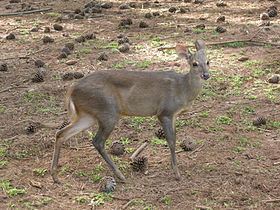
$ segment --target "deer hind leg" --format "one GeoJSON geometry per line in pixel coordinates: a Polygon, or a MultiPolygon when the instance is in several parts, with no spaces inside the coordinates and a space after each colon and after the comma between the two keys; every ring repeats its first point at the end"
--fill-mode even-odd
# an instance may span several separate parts
{"type": "Polygon", "coordinates": [[[88,128],[92,125],[94,121],[92,117],[88,116],[84,116],[76,120],[66,127],[60,130],[56,133],[56,137],[54,145],[54,150],[52,162],[51,167],[51,174],[52,178],[55,183],[60,183],[60,182],[57,177],[57,169],[60,152],[61,146],[63,142],[64,141],[75,135],[88,128]]]}
{"type": "Polygon", "coordinates": [[[166,137],[171,154],[171,161],[172,165],[176,180],[181,180],[180,174],[179,171],[177,164],[175,149],[176,143],[176,137],[174,121],[173,116],[159,116],[159,119],[163,127],[166,137]]]}
{"type": "Polygon", "coordinates": [[[92,143],[99,153],[107,163],[114,173],[120,180],[125,181],[125,178],[114,162],[112,161],[110,157],[107,153],[104,147],[106,139],[107,139],[113,130],[115,126],[116,121],[118,120],[118,116],[116,116],[113,114],[107,115],[109,114],[106,114],[101,117],[99,117],[98,121],[99,127],[98,131],[95,137],[93,138],[92,143]]]}

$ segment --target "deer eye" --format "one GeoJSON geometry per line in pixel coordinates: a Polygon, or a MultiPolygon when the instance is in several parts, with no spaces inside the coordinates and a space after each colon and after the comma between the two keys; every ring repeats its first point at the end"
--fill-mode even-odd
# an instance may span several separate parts
{"type": "Polygon", "coordinates": [[[198,66],[198,64],[199,63],[195,62],[193,64],[194,67],[198,66]]]}
{"type": "Polygon", "coordinates": [[[211,64],[209,63],[211,62],[207,61],[207,65],[211,64]]]}

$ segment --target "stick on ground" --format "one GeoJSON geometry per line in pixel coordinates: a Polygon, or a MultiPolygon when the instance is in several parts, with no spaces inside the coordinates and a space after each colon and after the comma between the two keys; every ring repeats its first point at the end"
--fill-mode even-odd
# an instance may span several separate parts
{"type": "Polygon", "coordinates": [[[145,148],[148,144],[148,142],[144,142],[140,147],[138,147],[136,151],[131,155],[130,160],[132,160],[133,161],[145,148]]]}
{"type": "Polygon", "coordinates": [[[45,9],[40,9],[28,11],[19,12],[5,13],[0,13],[0,16],[8,16],[19,15],[30,14],[34,13],[48,11],[53,9],[51,8],[43,8],[45,9]]]}

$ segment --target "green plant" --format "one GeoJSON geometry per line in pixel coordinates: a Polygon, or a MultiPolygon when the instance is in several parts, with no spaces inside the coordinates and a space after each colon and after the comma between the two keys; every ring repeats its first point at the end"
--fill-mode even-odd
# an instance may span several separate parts
{"type": "Polygon", "coordinates": [[[97,206],[104,205],[106,201],[110,201],[113,199],[104,193],[93,193],[89,195],[94,198],[91,199],[91,203],[93,206],[97,206]]]}
{"type": "Polygon", "coordinates": [[[114,41],[112,42],[111,42],[107,45],[103,46],[105,45],[101,45],[97,48],[102,49],[115,49],[119,47],[119,46],[118,42],[114,41]]]}
{"type": "Polygon", "coordinates": [[[122,144],[126,145],[131,143],[131,141],[126,137],[120,137],[120,140],[122,144]]]}
{"type": "Polygon", "coordinates": [[[4,166],[8,165],[9,162],[7,161],[0,161],[0,166],[4,166]]]}
{"type": "Polygon", "coordinates": [[[61,14],[53,12],[50,12],[45,14],[56,17],[60,17],[61,15],[61,14]]]}
{"type": "Polygon", "coordinates": [[[172,204],[172,197],[168,196],[166,196],[160,199],[160,200],[164,202],[166,204],[164,205],[171,206],[172,204]]]}
{"type": "Polygon", "coordinates": [[[90,49],[83,49],[75,51],[75,53],[80,54],[88,54],[92,52],[90,49]]]}
{"type": "Polygon", "coordinates": [[[223,124],[230,125],[232,123],[232,119],[230,117],[226,116],[218,116],[216,119],[216,123],[219,124],[223,124]]]}
{"type": "Polygon", "coordinates": [[[86,198],[84,197],[75,197],[74,199],[76,202],[81,204],[82,203],[87,203],[88,202],[86,198]]]}
{"type": "Polygon", "coordinates": [[[87,175],[85,173],[81,171],[77,171],[76,173],[75,171],[75,175],[82,177],[87,175]]]}
{"type": "Polygon", "coordinates": [[[152,64],[152,61],[148,60],[146,61],[137,62],[136,65],[138,68],[146,68],[152,64]]]}
{"type": "Polygon", "coordinates": [[[236,153],[237,152],[241,152],[247,150],[243,147],[238,146],[236,147],[235,148],[236,153]]]}
{"type": "Polygon", "coordinates": [[[44,176],[47,171],[47,169],[35,169],[33,170],[34,174],[41,176],[44,176]]]}
{"type": "Polygon", "coordinates": [[[136,150],[133,148],[125,148],[125,152],[128,153],[132,153],[136,150]]]}
{"type": "Polygon", "coordinates": [[[21,189],[13,188],[6,191],[6,192],[8,196],[15,196],[25,194],[28,192],[24,189],[21,189]]]}
{"type": "Polygon", "coordinates": [[[97,171],[101,171],[105,169],[104,168],[101,163],[99,164],[95,167],[97,171]]]}
{"type": "Polygon", "coordinates": [[[201,117],[208,117],[211,112],[212,111],[205,111],[203,112],[202,112],[198,115],[201,117]]]}
{"type": "Polygon", "coordinates": [[[102,179],[104,177],[100,174],[96,174],[92,173],[91,175],[90,173],[90,180],[94,182],[96,182],[102,179]]]}
{"type": "Polygon", "coordinates": [[[248,139],[246,138],[239,138],[238,141],[244,145],[246,146],[250,146],[251,145],[248,139]]]}
{"type": "Polygon", "coordinates": [[[155,137],[154,136],[151,140],[152,144],[155,145],[162,145],[167,146],[167,141],[165,140],[160,139],[155,137]]]}

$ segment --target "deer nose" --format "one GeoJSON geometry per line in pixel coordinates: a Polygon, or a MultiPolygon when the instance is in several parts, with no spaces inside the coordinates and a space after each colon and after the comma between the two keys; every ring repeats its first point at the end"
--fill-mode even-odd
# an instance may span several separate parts
{"type": "Polygon", "coordinates": [[[203,73],[202,77],[203,77],[204,80],[208,80],[210,77],[209,73],[203,73]]]}

